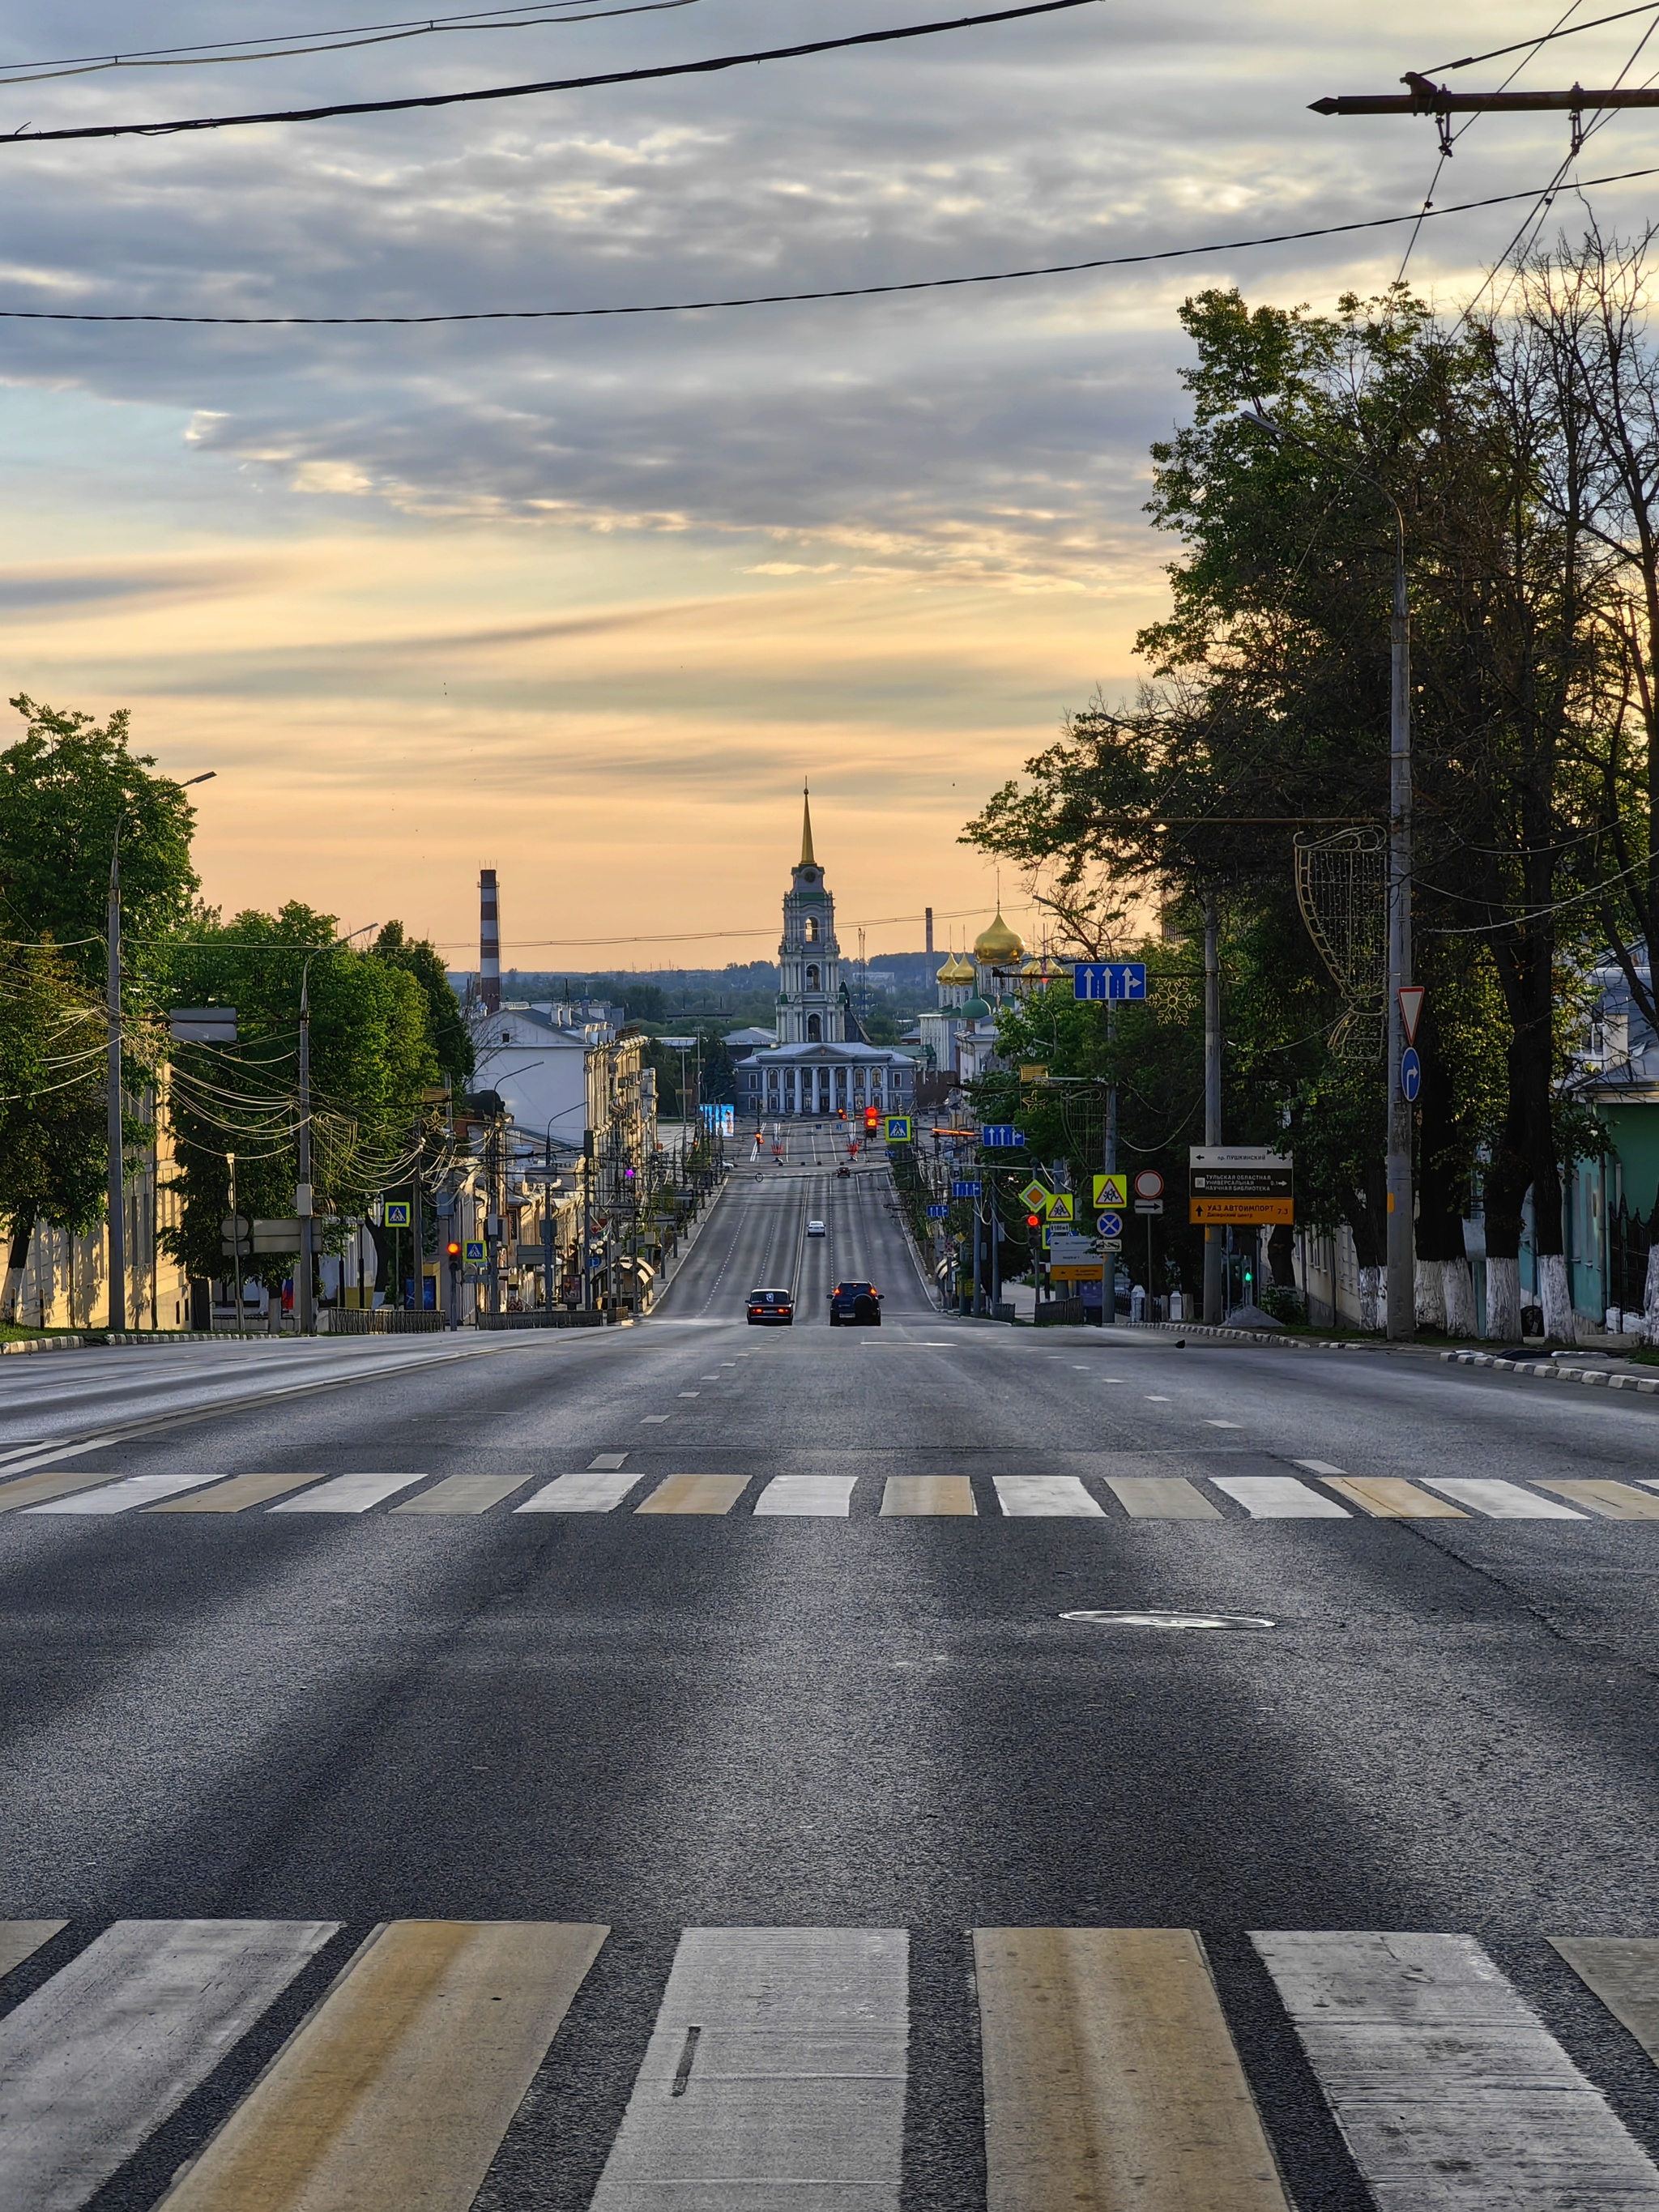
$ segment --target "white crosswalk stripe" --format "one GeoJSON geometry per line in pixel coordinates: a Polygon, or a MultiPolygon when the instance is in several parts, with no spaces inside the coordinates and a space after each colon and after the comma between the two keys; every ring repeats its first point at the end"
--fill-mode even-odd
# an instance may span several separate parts
{"type": "MultiPolygon", "coordinates": [[[[594,1923],[398,1921],[374,1929],[202,2140],[171,2142],[176,2173],[156,2212],[469,2212],[611,1935],[594,1923]]],[[[914,2005],[904,1929],[778,1925],[683,1930],[638,2073],[613,2081],[617,2122],[590,2212],[897,2212],[906,2179],[903,2124],[914,2005]]],[[[1288,2211],[1289,2199],[1200,1936],[1190,1929],[1072,1927],[978,1928],[962,1940],[979,2021],[986,2182],[951,2192],[952,2212],[1288,2211]]],[[[1251,1938],[1377,2212],[1659,2212],[1659,2172],[1597,2086],[1471,1936],[1271,1930],[1251,1938]]],[[[121,1921],[95,1936],[0,2020],[0,2203],[7,2212],[78,2212],[173,2118],[339,1930],[332,1921],[121,1921]]],[[[1659,2051],[1659,1941],[1554,1938],[1554,1952],[1654,2057],[1659,2051]]],[[[61,1921],[0,1922],[0,1977],[15,1972],[66,1930],[61,1921]]],[[[584,2030],[609,2049],[604,2017],[589,2010],[584,2030]]]]}
{"type": "Polygon", "coordinates": [[[346,1474],[267,1509],[273,1513],[361,1514],[425,1479],[421,1474],[346,1474]]]}
{"type": "Polygon", "coordinates": [[[756,1516],[848,1517],[856,1477],[794,1476],[776,1478],[766,1485],[756,1500],[754,1510],[756,1516]]]}
{"type": "Polygon", "coordinates": [[[1213,1478],[1215,1486],[1243,1505],[1253,1518],[1349,1518],[1347,1509],[1301,1480],[1290,1476],[1218,1476],[1213,1478]]]}
{"type": "Polygon", "coordinates": [[[1103,1510],[1078,1478],[1064,1476],[997,1476],[994,1484],[1003,1515],[1011,1517],[1052,1517],[1080,1518],[1103,1517],[1103,1510]]]}
{"type": "Polygon", "coordinates": [[[182,1474],[173,1473],[132,1475],[104,1486],[81,1492],[26,1509],[32,1515],[108,1515],[131,1511],[187,1491],[201,1487],[211,1479],[199,1473],[182,1474]]]}
{"type": "Polygon", "coordinates": [[[1494,1518],[1582,1520],[1588,1516],[1563,1504],[1540,1495],[1514,1482],[1494,1479],[1424,1477],[1431,1487],[1458,1503],[1494,1518]]]}

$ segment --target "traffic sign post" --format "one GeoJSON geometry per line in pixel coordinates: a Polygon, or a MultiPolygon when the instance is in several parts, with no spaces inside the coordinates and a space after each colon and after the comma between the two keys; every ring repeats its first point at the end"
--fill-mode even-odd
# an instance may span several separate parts
{"type": "Polygon", "coordinates": [[[1074,999],[1078,1000],[1111,1001],[1145,1000],[1146,994],[1146,969],[1144,963],[1078,963],[1073,969],[1074,999]]]}
{"type": "Polygon", "coordinates": [[[1097,1224],[1099,1233],[1108,1239],[1121,1238],[1122,1232],[1122,1217],[1115,1213],[1103,1213],[1098,1218],[1097,1224]]]}
{"type": "Polygon", "coordinates": [[[1107,1208],[1120,1210],[1127,1204],[1128,1178],[1126,1172],[1096,1173],[1092,1179],[1092,1203],[1097,1209],[1107,1208]]]}
{"type": "Polygon", "coordinates": [[[931,1219],[945,1219],[948,1218],[949,1207],[944,1204],[934,1203],[927,1206],[927,1217],[931,1219]]]}
{"type": "Polygon", "coordinates": [[[953,1181],[951,1187],[951,1196],[954,1199],[964,1199],[977,1198],[982,1194],[983,1186],[980,1179],[962,1179],[953,1181]]]}
{"type": "Polygon", "coordinates": [[[1414,1048],[1409,1045],[1402,1051],[1400,1066],[1400,1081],[1402,1096],[1408,1104],[1415,1104],[1420,1093],[1422,1077],[1422,1067],[1419,1056],[1414,1048]]]}
{"type": "Polygon", "coordinates": [[[1034,1180],[1026,1184],[1018,1194],[1029,1212],[1046,1216],[1050,1200],[1054,1195],[1043,1184],[1034,1180]]]}
{"type": "Polygon", "coordinates": [[[1401,1024],[1407,1045],[1413,1045],[1424,1002],[1426,996],[1426,988],[1418,985],[1400,986],[1397,993],[1401,1024]]]}
{"type": "Polygon", "coordinates": [[[1012,1125],[986,1125],[981,1128],[980,1141],[985,1149],[1020,1149],[1025,1146],[1026,1140],[1024,1132],[1012,1125]]]}
{"type": "Polygon", "coordinates": [[[1069,1226],[1074,1223],[1076,1216],[1074,1200],[1069,1192],[1056,1192],[1050,1196],[1047,1209],[1047,1218],[1050,1224],[1069,1226]]]}

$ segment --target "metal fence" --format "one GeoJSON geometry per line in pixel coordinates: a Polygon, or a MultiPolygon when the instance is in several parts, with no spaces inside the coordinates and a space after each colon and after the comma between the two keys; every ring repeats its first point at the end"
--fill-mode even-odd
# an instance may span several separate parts
{"type": "Polygon", "coordinates": [[[1659,1234],[1659,1203],[1648,1218],[1632,1212],[1622,1197],[1616,1210],[1608,1210],[1608,1302],[1625,1310],[1638,1311],[1643,1310],[1650,1251],[1659,1234]]]}

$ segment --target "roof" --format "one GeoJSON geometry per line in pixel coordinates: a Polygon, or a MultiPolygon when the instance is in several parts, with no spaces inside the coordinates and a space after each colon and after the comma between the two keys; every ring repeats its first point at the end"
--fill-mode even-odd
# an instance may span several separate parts
{"type": "Polygon", "coordinates": [[[936,981],[942,985],[972,982],[975,979],[975,969],[971,963],[964,957],[952,953],[936,972],[936,981]]]}
{"type": "Polygon", "coordinates": [[[1025,952],[1024,940],[1002,918],[999,906],[994,920],[975,942],[974,951],[975,958],[982,963],[1006,963],[1018,958],[1025,952]]]}
{"type": "Polygon", "coordinates": [[[888,1064],[908,1061],[908,1056],[890,1047],[878,1047],[851,1042],[809,1042],[762,1048],[736,1064],[740,1066],[775,1066],[799,1064],[888,1064]]]}

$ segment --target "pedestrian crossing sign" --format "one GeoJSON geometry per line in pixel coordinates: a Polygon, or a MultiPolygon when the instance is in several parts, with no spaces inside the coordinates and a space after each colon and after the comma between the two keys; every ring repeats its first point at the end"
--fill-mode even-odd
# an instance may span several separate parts
{"type": "Polygon", "coordinates": [[[1050,1199],[1047,1211],[1047,1219],[1051,1225],[1072,1225],[1076,1218],[1074,1200],[1069,1193],[1055,1193],[1050,1199]]]}
{"type": "Polygon", "coordinates": [[[1022,1188],[1019,1196],[1029,1212],[1045,1215],[1053,1194],[1042,1183],[1033,1180],[1022,1188]]]}
{"type": "Polygon", "coordinates": [[[907,1115],[885,1116],[885,1140],[890,1144],[912,1142],[912,1117],[907,1115]]]}
{"type": "Polygon", "coordinates": [[[387,1201],[384,1207],[383,1224],[389,1228],[407,1228],[410,1226],[411,1201],[387,1201]]]}
{"type": "Polygon", "coordinates": [[[486,1264],[487,1253],[485,1242],[482,1240],[467,1240],[465,1244],[465,1263],[468,1266],[482,1267],[486,1264]]]}
{"type": "Polygon", "coordinates": [[[1128,1205],[1127,1175],[1126,1171],[1096,1174],[1093,1178],[1093,1203],[1096,1210],[1123,1211],[1128,1205]]]}

